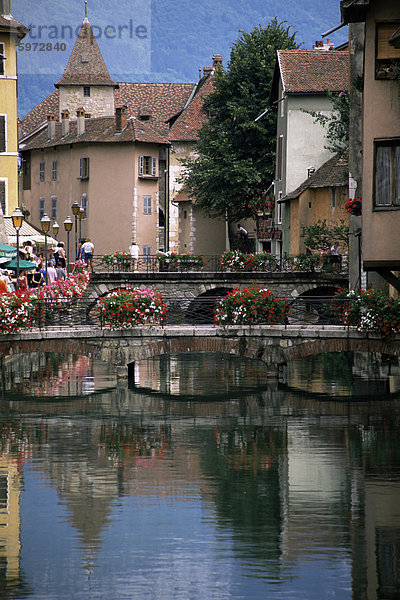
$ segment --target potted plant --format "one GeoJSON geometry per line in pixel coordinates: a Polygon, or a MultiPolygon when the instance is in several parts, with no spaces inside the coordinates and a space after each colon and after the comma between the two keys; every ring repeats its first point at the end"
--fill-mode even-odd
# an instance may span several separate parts
{"type": "Polygon", "coordinates": [[[362,212],[362,198],[360,197],[356,197],[354,198],[349,198],[349,200],[345,203],[344,207],[346,211],[347,212],[351,214],[356,216],[360,216],[362,212]]]}

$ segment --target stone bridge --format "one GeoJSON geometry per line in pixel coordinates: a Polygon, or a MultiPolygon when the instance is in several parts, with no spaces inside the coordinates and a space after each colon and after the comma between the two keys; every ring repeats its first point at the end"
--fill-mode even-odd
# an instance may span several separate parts
{"type": "Polygon", "coordinates": [[[0,336],[0,362],[2,369],[7,367],[7,362],[22,353],[37,352],[47,352],[91,356],[102,360],[114,366],[116,375],[121,378],[130,377],[133,373],[134,363],[139,360],[159,355],[192,352],[211,352],[224,353],[263,361],[267,365],[266,377],[278,377],[280,368],[292,359],[329,352],[353,351],[377,354],[377,359],[390,356],[398,363],[400,355],[400,336],[391,341],[385,341],[377,336],[359,334],[355,331],[342,326],[256,325],[258,326],[231,326],[226,329],[216,326],[148,326],[119,331],[104,330],[93,328],[71,328],[24,332],[12,336],[4,335],[0,336]]]}
{"type": "Polygon", "coordinates": [[[331,296],[336,289],[343,287],[348,287],[348,277],[339,274],[319,272],[315,273],[298,272],[279,272],[263,273],[253,272],[231,273],[227,272],[217,273],[205,272],[149,273],[137,272],[99,273],[92,274],[89,286],[82,300],[87,305],[93,305],[99,297],[103,296],[112,290],[128,287],[133,287],[158,289],[164,298],[173,298],[177,301],[190,301],[196,298],[224,296],[227,291],[237,287],[243,287],[253,282],[257,284],[268,288],[277,296],[281,297],[294,298],[306,296],[331,296]]]}

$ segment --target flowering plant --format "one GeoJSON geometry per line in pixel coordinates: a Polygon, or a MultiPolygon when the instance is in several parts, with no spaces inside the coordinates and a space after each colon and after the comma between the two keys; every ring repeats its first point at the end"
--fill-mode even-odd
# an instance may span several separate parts
{"type": "Polygon", "coordinates": [[[75,273],[65,280],[59,280],[50,285],[34,289],[20,290],[0,295],[0,333],[14,333],[24,329],[33,328],[37,321],[56,313],[60,309],[60,305],[65,306],[81,297],[87,288],[90,276],[86,269],[81,266],[86,264],[81,263],[76,266],[75,273]]]}
{"type": "Polygon", "coordinates": [[[349,198],[349,200],[345,203],[344,207],[347,213],[358,216],[361,215],[362,209],[362,197],[357,197],[353,198],[349,198]]]}
{"type": "Polygon", "coordinates": [[[98,300],[97,311],[101,323],[108,324],[110,329],[126,329],[141,324],[156,324],[161,322],[167,312],[167,308],[158,290],[146,289],[127,288],[113,291],[98,300]]]}
{"type": "Polygon", "coordinates": [[[286,298],[276,298],[270,290],[261,288],[253,283],[248,287],[244,287],[241,291],[239,288],[235,288],[224,297],[217,300],[214,316],[215,323],[224,326],[230,325],[259,323],[270,324],[284,323],[290,314],[290,310],[286,298]]]}
{"type": "Polygon", "coordinates": [[[303,272],[313,272],[319,267],[321,267],[323,262],[320,255],[315,254],[311,254],[307,255],[302,254],[292,257],[288,257],[287,262],[287,266],[288,270],[292,271],[303,272]]]}
{"type": "Polygon", "coordinates": [[[101,262],[109,266],[120,266],[126,268],[130,265],[131,259],[131,255],[125,252],[119,251],[113,254],[107,254],[102,257],[101,262]]]}
{"type": "Polygon", "coordinates": [[[156,254],[156,260],[161,264],[168,264],[175,268],[178,267],[182,268],[186,268],[191,266],[202,269],[207,263],[206,258],[202,255],[182,254],[178,254],[171,251],[165,252],[160,252],[156,254]]]}
{"type": "Polygon", "coordinates": [[[224,270],[239,271],[246,271],[244,272],[253,271],[276,271],[280,269],[277,261],[274,256],[267,252],[265,252],[254,254],[250,254],[244,253],[238,250],[234,250],[230,251],[226,251],[220,258],[220,264],[224,270]]]}
{"type": "Polygon", "coordinates": [[[249,203],[249,207],[254,214],[260,213],[269,214],[274,210],[275,204],[275,198],[267,197],[264,199],[258,200],[254,200],[249,203]]]}
{"type": "Polygon", "coordinates": [[[378,333],[384,338],[400,333],[400,299],[389,297],[380,289],[374,288],[365,290],[354,290],[350,291],[341,289],[336,293],[331,303],[331,309],[346,326],[355,326],[359,332],[373,332],[378,333]]]}

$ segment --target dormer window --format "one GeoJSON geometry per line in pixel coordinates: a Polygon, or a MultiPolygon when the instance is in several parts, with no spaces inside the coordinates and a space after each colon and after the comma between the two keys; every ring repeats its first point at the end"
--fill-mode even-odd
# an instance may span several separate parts
{"type": "Polygon", "coordinates": [[[151,112],[151,110],[147,108],[140,108],[138,116],[140,121],[149,121],[152,115],[151,112]]]}
{"type": "Polygon", "coordinates": [[[83,93],[84,97],[90,97],[91,93],[90,95],[90,86],[84,86],[83,89],[83,93]]]}

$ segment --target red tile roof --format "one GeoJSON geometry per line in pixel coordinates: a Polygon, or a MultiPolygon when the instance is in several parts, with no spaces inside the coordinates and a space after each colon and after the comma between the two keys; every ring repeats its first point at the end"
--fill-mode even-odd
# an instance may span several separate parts
{"type": "Polygon", "coordinates": [[[319,50],[305,50],[298,49],[294,50],[284,50],[278,51],[278,60],[285,93],[292,94],[301,93],[305,94],[322,93],[327,90],[334,91],[341,91],[348,88],[349,64],[349,56],[348,52],[331,50],[327,51],[319,50]]]}
{"type": "Polygon", "coordinates": [[[102,117],[94,119],[85,119],[85,132],[79,135],[77,133],[77,120],[71,121],[69,134],[63,137],[62,132],[61,124],[56,123],[56,135],[50,140],[48,140],[47,127],[25,144],[21,145],[21,150],[27,150],[66,145],[76,143],[126,143],[141,142],[168,145],[169,141],[151,128],[147,123],[144,123],[134,118],[129,118],[125,127],[120,131],[116,131],[116,122],[115,117],[102,117]]]}
{"type": "Polygon", "coordinates": [[[198,131],[206,121],[208,117],[204,109],[204,97],[213,91],[213,79],[212,74],[213,70],[211,68],[198,83],[194,91],[193,97],[175,121],[169,131],[168,136],[171,141],[194,141],[198,139],[198,131]]]}
{"type": "Polygon", "coordinates": [[[89,21],[85,18],[79,33],[62,78],[55,83],[56,87],[60,85],[89,85],[118,86],[110,77],[91,27],[89,21]]]}
{"type": "MultiPolygon", "coordinates": [[[[181,111],[185,105],[193,89],[193,83],[130,83],[122,82],[114,92],[115,106],[127,105],[127,116],[139,117],[142,112],[150,113],[150,119],[145,122],[162,135],[167,135],[169,128],[167,122],[171,117],[181,111]]],[[[22,137],[26,136],[46,121],[47,115],[54,113],[58,119],[59,109],[59,91],[55,90],[21,119],[20,125],[22,137]]]]}

